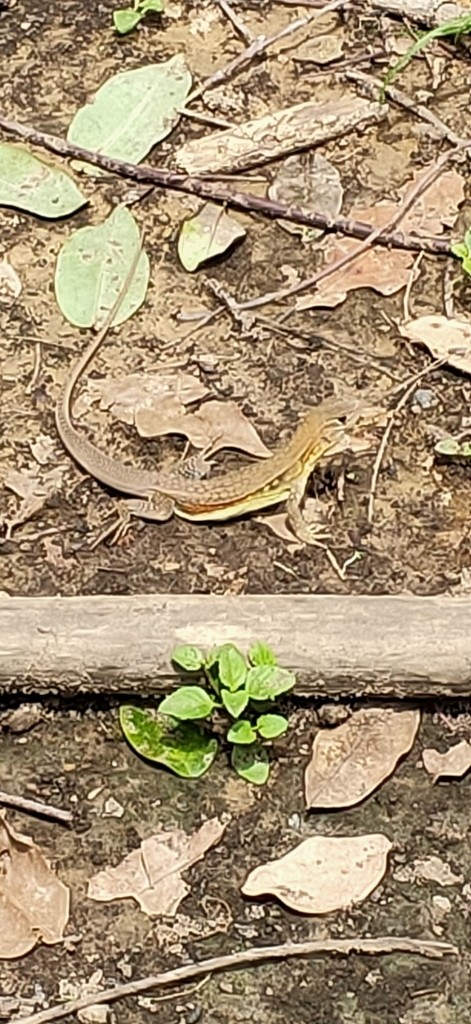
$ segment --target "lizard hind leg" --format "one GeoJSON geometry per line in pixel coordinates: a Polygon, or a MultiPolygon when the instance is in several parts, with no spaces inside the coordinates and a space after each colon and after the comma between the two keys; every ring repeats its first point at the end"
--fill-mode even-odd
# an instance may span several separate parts
{"type": "Polygon", "coordinates": [[[131,499],[126,501],[126,506],[130,516],[138,517],[143,519],[164,522],[172,517],[174,510],[174,502],[171,498],[157,492],[150,494],[148,499],[131,499]]]}
{"type": "Polygon", "coordinates": [[[287,517],[289,525],[297,538],[305,544],[324,547],[322,541],[326,540],[328,536],[321,522],[314,523],[310,523],[304,518],[301,508],[305,490],[305,483],[302,479],[298,479],[293,485],[286,502],[287,517]]]}

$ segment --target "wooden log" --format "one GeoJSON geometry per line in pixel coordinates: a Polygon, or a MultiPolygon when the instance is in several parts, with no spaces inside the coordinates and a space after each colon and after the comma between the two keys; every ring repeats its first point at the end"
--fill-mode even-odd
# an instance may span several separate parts
{"type": "Polygon", "coordinates": [[[415,698],[470,695],[471,691],[471,599],[466,597],[263,595],[223,596],[194,595],[104,596],[65,598],[0,598],[0,694],[91,694],[158,694],[171,687],[176,679],[168,660],[174,645],[188,642],[206,649],[219,643],[233,641],[245,651],[257,639],[272,645],[282,665],[292,668],[298,676],[297,694],[308,696],[386,696],[415,698]]]}

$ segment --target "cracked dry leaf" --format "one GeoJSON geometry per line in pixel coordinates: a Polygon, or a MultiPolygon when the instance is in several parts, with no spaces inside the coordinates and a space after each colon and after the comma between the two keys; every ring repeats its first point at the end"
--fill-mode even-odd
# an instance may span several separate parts
{"type": "Polygon", "coordinates": [[[212,203],[205,203],[196,214],[183,222],[178,239],[178,256],[185,270],[193,272],[204,262],[224,253],[237,241],[245,237],[247,231],[235,218],[229,214],[219,205],[212,203]]]}
{"type": "Polygon", "coordinates": [[[354,806],[377,788],[393,771],[399,759],[412,749],[420,722],[420,710],[398,710],[383,708],[364,708],[353,713],[347,721],[330,731],[319,731],[313,741],[312,756],[305,773],[305,798],[307,807],[319,809],[354,806]]]}
{"type": "Polygon", "coordinates": [[[41,940],[47,944],[54,944],[62,940],[69,915],[69,889],[57,878],[40,850],[30,837],[17,833],[8,823],[4,815],[0,814],[0,856],[2,869],[0,875],[0,958],[7,959],[23,956],[41,940]]]}
{"type": "Polygon", "coordinates": [[[471,325],[470,321],[433,314],[410,320],[399,326],[400,334],[413,343],[425,345],[434,359],[445,359],[447,364],[467,374],[471,374],[471,325]]]}
{"type": "Polygon", "coordinates": [[[209,848],[219,842],[227,825],[215,818],[207,821],[196,831],[189,835],[177,828],[171,832],[159,831],[143,841],[138,849],[132,851],[115,867],[109,867],[93,876],[89,881],[87,896],[93,900],[109,902],[116,899],[131,898],[137,901],[142,911],[150,916],[172,916],[176,914],[179,904],[191,889],[180,875],[202,858],[209,848]]]}
{"type": "Polygon", "coordinates": [[[183,407],[169,401],[163,402],[156,408],[141,410],[135,415],[135,424],[140,436],[150,438],[171,433],[183,434],[195,448],[204,449],[211,455],[223,448],[234,448],[260,458],[266,458],[272,454],[262,441],[254,426],[233,401],[224,402],[210,399],[196,413],[187,413],[183,407]]]}
{"type": "Polygon", "coordinates": [[[318,836],[304,841],[286,855],[252,870],[241,890],[246,896],[274,895],[290,908],[302,913],[322,914],[349,907],[367,897],[381,881],[387,868],[387,857],[393,843],[383,834],[370,834],[361,836],[341,837],[328,837],[318,836]]]}
{"type": "Polygon", "coordinates": [[[443,754],[433,748],[425,748],[422,753],[423,764],[427,772],[433,776],[433,783],[440,777],[455,777],[459,778],[466,774],[471,767],[471,745],[468,741],[464,740],[453,746],[443,754]]]}
{"type": "Polygon", "coordinates": [[[443,886],[462,884],[464,879],[462,875],[456,875],[452,870],[449,865],[436,855],[431,855],[428,857],[414,860],[412,864],[408,864],[398,867],[394,872],[394,879],[400,882],[425,881],[431,881],[443,886]]]}

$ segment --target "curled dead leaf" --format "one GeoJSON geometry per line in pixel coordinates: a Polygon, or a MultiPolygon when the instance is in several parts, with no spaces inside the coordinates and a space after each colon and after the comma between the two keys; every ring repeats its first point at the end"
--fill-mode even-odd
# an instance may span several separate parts
{"type": "Polygon", "coordinates": [[[347,807],[355,805],[376,789],[393,771],[399,759],[411,750],[420,722],[420,712],[416,710],[398,710],[383,708],[363,708],[351,715],[346,722],[327,732],[322,730],[317,733],[313,743],[311,760],[307,767],[305,775],[305,794],[306,804],[310,809],[347,807]]]}
{"type": "Polygon", "coordinates": [[[241,890],[246,896],[274,895],[290,908],[303,913],[322,914],[345,908],[366,898],[376,887],[383,877],[387,866],[387,857],[392,845],[384,834],[371,834],[362,836],[342,837],[329,837],[317,836],[304,841],[283,857],[258,867],[251,872],[241,890]]]}
{"type": "Polygon", "coordinates": [[[416,344],[424,344],[435,359],[444,359],[450,365],[467,374],[471,374],[471,322],[464,320],[438,315],[427,315],[404,323],[399,328],[401,335],[416,344]]]}

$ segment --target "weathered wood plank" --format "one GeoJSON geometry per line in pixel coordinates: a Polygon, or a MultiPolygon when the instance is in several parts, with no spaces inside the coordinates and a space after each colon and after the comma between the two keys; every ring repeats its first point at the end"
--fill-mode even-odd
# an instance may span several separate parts
{"type": "Polygon", "coordinates": [[[69,598],[0,598],[0,693],[82,693],[160,693],[176,679],[169,665],[169,654],[176,643],[190,642],[204,648],[231,640],[245,649],[258,638],[272,645],[283,664],[297,671],[299,695],[393,695],[399,697],[454,696],[471,694],[471,599],[464,598],[399,596],[359,597],[298,595],[292,596],[259,595],[221,596],[193,595],[103,596],[69,598]]]}

